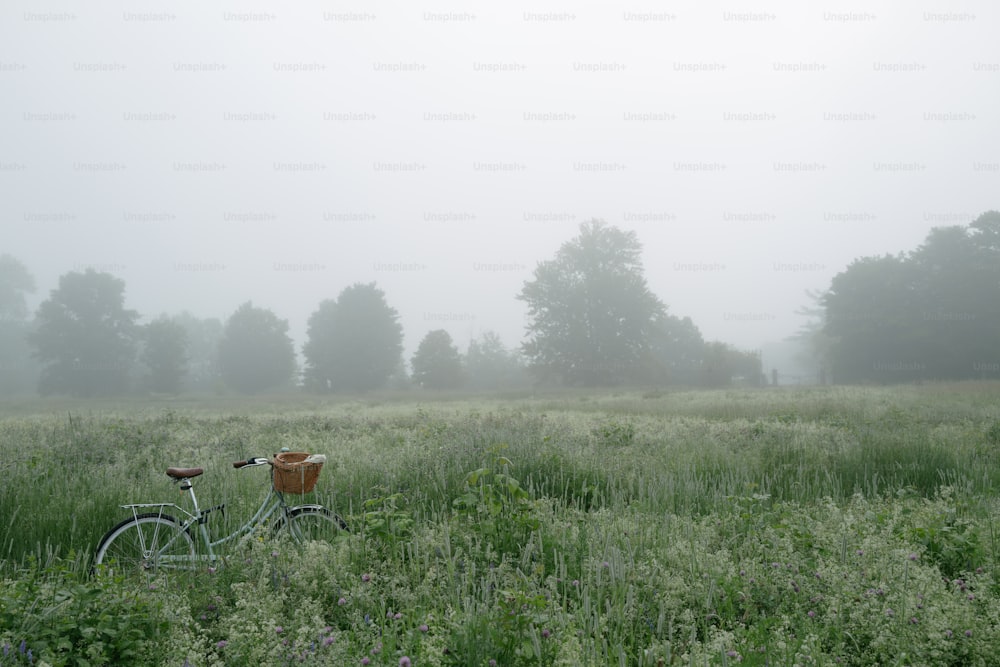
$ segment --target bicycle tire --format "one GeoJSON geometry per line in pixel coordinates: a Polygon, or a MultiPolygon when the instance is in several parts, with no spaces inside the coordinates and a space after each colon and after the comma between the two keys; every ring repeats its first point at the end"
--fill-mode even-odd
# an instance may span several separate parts
{"type": "Polygon", "coordinates": [[[195,554],[195,543],[189,532],[173,516],[156,513],[148,513],[124,520],[109,531],[99,543],[94,560],[94,567],[104,565],[103,571],[111,574],[122,573],[147,573],[159,569],[163,556],[175,556],[187,561],[178,567],[191,567],[195,554]]]}
{"type": "Polygon", "coordinates": [[[279,523],[279,528],[285,528],[293,541],[300,544],[310,541],[324,541],[329,542],[348,529],[343,519],[326,508],[317,506],[290,508],[286,521],[279,523]]]}

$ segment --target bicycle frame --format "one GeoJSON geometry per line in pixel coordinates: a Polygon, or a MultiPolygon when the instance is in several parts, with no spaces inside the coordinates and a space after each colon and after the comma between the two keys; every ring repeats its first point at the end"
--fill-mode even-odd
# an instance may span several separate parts
{"type": "MultiPolygon", "coordinates": [[[[292,508],[285,501],[283,495],[272,487],[256,512],[249,520],[231,533],[213,541],[208,533],[207,522],[207,514],[223,506],[212,507],[206,510],[200,510],[192,485],[184,479],[182,489],[189,492],[195,510],[193,514],[175,503],[143,503],[122,505],[122,509],[131,509],[134,519],[138,520],[141,511],[156,508],[159,516],[163,516],[165,508],[173,508],[182,514],[185,518],[176,534],[160,547],[163,552],[179,539],[182,532],[190,532],[191,526],[198,525],[197,533],[206,553],[194,555],[196,557],[161,554],[159,558],[161,567],[171,567],[174,562],[189,563],[193,560],[198,563],[218,561],[221,557],[214,552],[216,548],[252,532],[257,527],[263,525],[281,509],[279,516],[283,522],[292,508]]],[[[294,508],[323,509],[320,505],[306,504],[294,508]]],[[[147,557],[151,554],[144,543],[139,546],[147,557]]]]}

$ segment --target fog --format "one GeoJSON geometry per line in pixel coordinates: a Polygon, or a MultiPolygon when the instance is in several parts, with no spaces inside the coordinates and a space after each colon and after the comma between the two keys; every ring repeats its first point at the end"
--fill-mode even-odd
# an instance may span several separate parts
{"type": "Polygon", "coordinates": [[[126,280],[128,305],[148,318],[187,310],[200,317],[226,317],[248,299],[288,320],[300,353],[307,319],[319,304],[352,283],[375,281],[402,317],[407,358],[428,329],[446,328],[461,347],[483,330],[496,330],[510,346],[522,340],[526,312],[515,296],[538,262],[549,258],[591,217],[638,233],[649,286],[677,316],[690,316],[706,338],[754,349],[789,336],[801,325],[806,290],[822,290],[854,257],[911,250],[937,225],[964,225],[996,204],[1000,178],[1000,10],[995,2],[929,3],[599,3],[225,2],[46,2],[7,0],[0,9],[0,250],[20,259],[38,280],[32,307],[46,298],[62,273],[92,267],[126,280]]]}

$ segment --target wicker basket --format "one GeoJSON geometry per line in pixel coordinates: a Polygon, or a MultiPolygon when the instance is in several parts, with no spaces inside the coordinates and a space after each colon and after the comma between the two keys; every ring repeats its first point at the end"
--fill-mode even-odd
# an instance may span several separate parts
{"type": "Polygon", "coordinates": [[[310,454],[301,452],[284,452],[274,456],[273,464],[273,485],[276,491],[284,493],[304,494],[313,490],[324,463],[303,462],[310,454]]]}

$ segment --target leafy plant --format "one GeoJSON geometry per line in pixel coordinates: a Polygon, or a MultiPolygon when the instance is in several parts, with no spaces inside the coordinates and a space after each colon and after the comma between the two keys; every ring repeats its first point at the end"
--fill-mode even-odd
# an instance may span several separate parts
{"type": "Polygon", "coordinates": [[[405,510],[406,499],[403,493],[398,493],[368,499],[363,503],[362,526],[363,533],[391,544],[408,537],[412,531],[414,522],[410,513],[405,510]]]}
{"type": "Polygon", "coordinates": [[[540,523],[534,512],[535,505],[530,495],[510,473],[511,461],[507,458],[494,453],[490,462],[467,474],[464,481],[464,493],[453,500],[453,506],[460,514],[464,514],[477,522],[482,533],[498,537],[498,547],[516,547],[527,533],[537,529],[540,523]]]}
{"type": "Polygon", "coordinates": [[[118,664],[156,664],[154,646],[166,635],[169,622],[155,598],[128,590],[122,580],[90,579],[81,581],[75,573],[58,564],[43,570],[27,570],[17,579],[4,581],[0,589],[0,648],[15,646],[17,651],[8,648],[0,664],[26,664],[43,660],[54,667],[118,664]]]}

